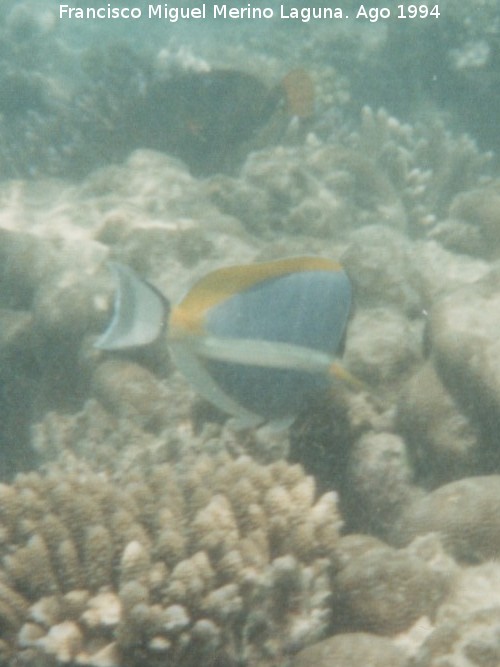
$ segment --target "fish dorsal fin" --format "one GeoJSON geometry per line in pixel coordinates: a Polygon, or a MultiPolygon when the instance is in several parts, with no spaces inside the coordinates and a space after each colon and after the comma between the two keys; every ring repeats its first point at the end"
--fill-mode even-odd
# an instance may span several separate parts
{"type": "Polygon", "coordinates": [[[113,272],[117,283],[117,287],[114,301],[114,313],[110,324],[104,333],[93,345],[98,348],[104,350],[117,350],[149,344],[156,340],[164,328],[169,310],[169,303],[158,290],[142,280],[129,268],[117,262],[110,262],[109,267],[113,272]]]}
{"type": "Polygon", "coordinates": [[[284,259],[246,265],[225,267],[211,272],[199,280],[191,289],[178,306],[173,309],[169,328],[171,337],[175,338],[178,334],[182,336],[186,334],[203,334],[204,319],[210,309],[229,299],[233,296],[268,280],[279,278],[291,273],[315,271],[342,272],[342,267],[338,263],[323,257],[305,256],[298,256],[284,259]]]}

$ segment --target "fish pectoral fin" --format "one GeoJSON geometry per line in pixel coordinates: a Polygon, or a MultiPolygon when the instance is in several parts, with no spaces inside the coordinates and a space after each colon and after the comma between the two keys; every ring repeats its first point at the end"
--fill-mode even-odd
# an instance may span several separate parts
{"type": "Polygon", "coordinates": [[[296,420],[296,415],[287,415],[287,416],[265,421],[261,418],[259,422],[249,419],[234,417],[229,422],[235,431],[240,431],[252,428],[259,427],[259,431],[263,434],[263,438],[267,434],[271,436],[281,432],[289,428],[296,420]]]}
{"type": "Polygon", "coordinates": [[[233,363],[314,373],[325,373],[333,382],[339,381],[358,392],[372,392],[368,386],[353,375],[330,355],[326,353],[306,347],[285,343],[252,339],[239,339],[221,338],[206,336],[193,341],[197,353],[201,356],[211,359],[233,363]]]}
{"type": "Polygon", "coordinates": [[[203,362],[198,359],[195,352],[187,345],[180,343],[171,343],[170,350],[175,365],[192,384],[199,394],[223,411],[235,417],[241,428],[248,428],[257,426],[265,420],[259,415],[246,409],[224,392],[217,382],[211,376],[204,366],[203,362]]]}
{"type": "Polygon", "coordinates": [[[305,347],[286,343],[253,339],[244,339],[222,338],[210,336],[205,336],[192,340],[193,347],[197,354],[205,358],[239,364],[273,368],[296,370],[314,373],[328,373],[335,359],[327,353],[305,347]]]}
{"type": "Polygon", "coordinates": [[[266,423],[261,429],[262,431],[266,431],[271,434],[279,433],[289,428],[294,423],[296,419],[296,415],[286,415],[286,416],[279,418],[274,419],[266,423]]]}
{"type": "Polygon", "coordinates": [[[117,350],[149,344],[156,340],[164,328],[169,310],[168,300],[157,290],[147,283],[143,281],[129,268],[119,263],[110,262],[109,265],[114,274],[117,285],[114,302],[114,310],[112,319],[107,329],[94,344],[95,347],[104,350],[117,350]]]}
{"type": "Polygon", "coordinates": [[[259,427],[263,424],[263,419],[256,416],[247,418],[243,417],[232,416],[228,422],[228,423],[235,432],[238,432],[259,427]]]}

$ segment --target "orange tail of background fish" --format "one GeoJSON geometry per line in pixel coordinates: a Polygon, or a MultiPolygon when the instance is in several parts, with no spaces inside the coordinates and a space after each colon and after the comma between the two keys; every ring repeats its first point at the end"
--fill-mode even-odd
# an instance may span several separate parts
{"type": "Polygon", "coordinates": [[[310,117],[314,112],[314,84],[310,75],[305,69],[297,68],[289,72],[281,82],[281,86],[285,94],[289,113],[302,118],[310,117]]]}

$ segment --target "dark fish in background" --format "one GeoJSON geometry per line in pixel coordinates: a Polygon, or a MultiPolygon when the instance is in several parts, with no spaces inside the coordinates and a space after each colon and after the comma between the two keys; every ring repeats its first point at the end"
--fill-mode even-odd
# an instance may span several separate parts
{"type": "MultiPolygon", "coordinates": [[[[248,151],[278,142],[282,138],[291,114],[303,116],[308,105],[301,96],[313,97],[307,83],[308,75],[303,71],[291,72],[279,85],[269,87],[257,76],[233,69],[215,69],[201,73],[176,67],[159,78],[154,53],[137,51],[126,41],[92,45],[59,70],[59,61],[54,71],[44,65],[43,59],[34,67],[34,43],[18,32],[12,33],[0,26],[0,177],[35,177],[39,175],[81,179],[97,168],[125,161],[133,150],[147,148],[165,152],[182,160],[196,176],[232,170],[243,162],[248,151]]],[[[43,39],[36,41],[36,48],[43,48],[43,39]]],[[[55,56],[49,48],[48,62],[55,56]]]]}
{"type": "Polygon", "coordinates": [[[295,70],[289,73],[278,86],[270,89],[254,75],[234,70],[216,69],[208,72],[180,72],[163,81],[155,81],[148,86],[142,98],[131,103],[128,118],[130,126],[137,135],[138,146],[166,152],[183,160],[195,175],[204,175],[229,168],[241,157],[241,148],[245,146],[251,151],[251,142],[273,117],[279,114],[286,123],[292,114],[304,118],[312,115],[314,99],[313,83],[305,70],[295,70]]]}

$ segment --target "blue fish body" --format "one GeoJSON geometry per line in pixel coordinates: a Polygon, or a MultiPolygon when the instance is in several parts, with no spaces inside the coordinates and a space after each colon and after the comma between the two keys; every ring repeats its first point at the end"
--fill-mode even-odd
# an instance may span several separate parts
{"type": "MultiPolygon", "coordinates": [[[[205,330],[215,337],[259,340],[286,343],[323,352],[329,355],[335,355],[340,347],[351,307],[351,284],[344,270],[331,271],[308,271],[293,273],[267,280],[233,296],[214,307],[207,314],[205,320],[205,330]]],[[[326,393],[332,381],[325,373],[313,373],[291,369],[270,368],[208,360],[206,365],[209,372],[223,389],[245,407],[269,420],[297,414],[309,398],[326,393]]]]}

